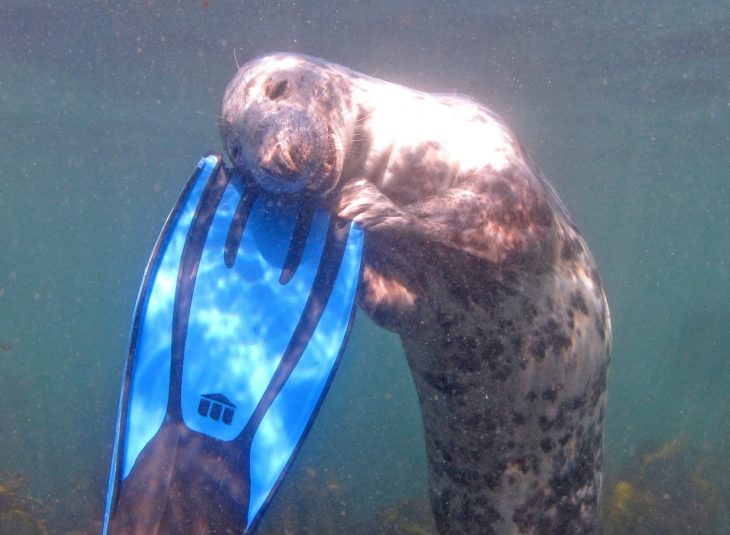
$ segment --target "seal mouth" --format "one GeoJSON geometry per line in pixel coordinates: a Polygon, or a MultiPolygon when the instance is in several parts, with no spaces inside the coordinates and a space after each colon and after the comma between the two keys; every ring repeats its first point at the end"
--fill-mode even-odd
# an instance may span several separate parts
{"type": "Polygon", "coordinates": [[[307,182],[305,178],[296,175],[294,179],[284,179],[278,174],[261,167],[259,167],[253,174],[259,185],[268,191],[276,193],[296,193],[305,189],[307,182]]]}

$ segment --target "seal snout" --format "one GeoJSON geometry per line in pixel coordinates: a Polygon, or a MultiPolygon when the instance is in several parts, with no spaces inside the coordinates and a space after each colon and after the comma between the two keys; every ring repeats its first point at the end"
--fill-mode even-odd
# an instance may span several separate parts
{"type": "MultiPolygon", "coordinates": [[[[248,155],[244,166],[249,168],[258,182],[264,187],[273,191],[294,192],[304,189],[319,190],[326,184],[333,170],[336,159],[328,125],[317,113],[299,106],[279,105],[275,109],[262,114],[255,122],[257,128],[248,130],[248,135],[239,136],[241,145],[237,151],[248,155]]],[[[287,91],[286,87],[280,85],[271,89],[271,96],[276,97],[287,91]]]]}

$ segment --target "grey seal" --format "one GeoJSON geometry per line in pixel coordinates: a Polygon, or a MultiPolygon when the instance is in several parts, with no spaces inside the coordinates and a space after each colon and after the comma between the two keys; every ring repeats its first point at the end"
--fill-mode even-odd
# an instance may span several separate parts
{"type": "Polygon", "coordinates": [[[234,166],[252,175],[262,186],[275,191],[308,193],[339,216],[359,222],[367,232],[359,305],[380,325],[399,334],[417,389],[425,432],[431,505],[440,534],[532,533],[589,533],[595,525],[602,475],[602,448],[611,335],[609,309],[597,268],[585,242],[556,193],[503,120],[495,113],[469,97],[424,93],[366,76],[324,60],[283,52],[259,58],[242,66],[227,88],[223,101],[221,134],[225,149],[234,166]]]}

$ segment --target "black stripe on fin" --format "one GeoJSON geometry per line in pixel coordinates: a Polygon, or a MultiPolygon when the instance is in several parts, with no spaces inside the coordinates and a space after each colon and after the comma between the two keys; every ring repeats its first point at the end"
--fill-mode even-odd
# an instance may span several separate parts
{"type": "Polygon", "coordinates": [[[318,324],[331,294],[339,271],[349,234],[349,225],[339,225],[337,218],[331,217],[320,262],[308,299],[296,327],[280,361],[263,395],[239,437],[250,443],[261,421],[298,363],[318,324]]]}
{"type": "Polygon", "coordinates": [[[315,204],[312,199],[305,199],[302,207],[299,213],[283,266],[279,279],[279,283],[283,285],[287,284],[293,277],[301,261],[303,254],[306,245],[315,211],[315,204]]]}
{"type": "Polygon", "coordinates": [[[254,183],[250,183],[246,185],[245,192],[239,200],[227,237],[224,250],[224,260],[225,264],[229,269],[233,267],[238,252],[245,227],[253,205],[258,196],[258,190],[254,183]]]}
{"type": "Polygon", "coordinates": [[[230,178],[226,170],[219,162],[212,172],[202,193],[188,232],[179,263],[172,318],[170,380],[167,414],[166,418],[182,421],[181,390],[185,344],[194,288],[199,265],[210,227],[230,178]]]}

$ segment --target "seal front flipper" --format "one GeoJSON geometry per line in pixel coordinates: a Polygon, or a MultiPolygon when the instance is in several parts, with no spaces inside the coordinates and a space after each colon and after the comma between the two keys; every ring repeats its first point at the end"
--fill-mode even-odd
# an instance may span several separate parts
{"type": "Polygon", "coordinates": [[[150,258],[136,305],[121,398],[105,516],[105,533],[250,533],[300,445],[321,402],[345,344],[354,309],[353,304],[359,276],[363,231],[309,205],[305,199],[273,197],[245,183],[241,177],[224,169],[217,154],[202,158],[166,223],[150,258]]]}
{"type": "Polygon", "coordinates": [[[371,182],[365,179],[353,180],[343,186],[336,209],[339,216],[358,223],[366,230],[419,239],[441,244],[493,262],[528,258],[542,259],[553,252],[557,238],[556,221],[552,215],[553,205],[559,210],[562,205],[549,184],[527,175],[524,169],[515,168],[501,173],[483,170],[472,175],[468,184],[446,188],[437,195],[400,206],[384,194],[371,182]],[[514,179],[514,183],[508,184],[507,179],[514,179]]]}

